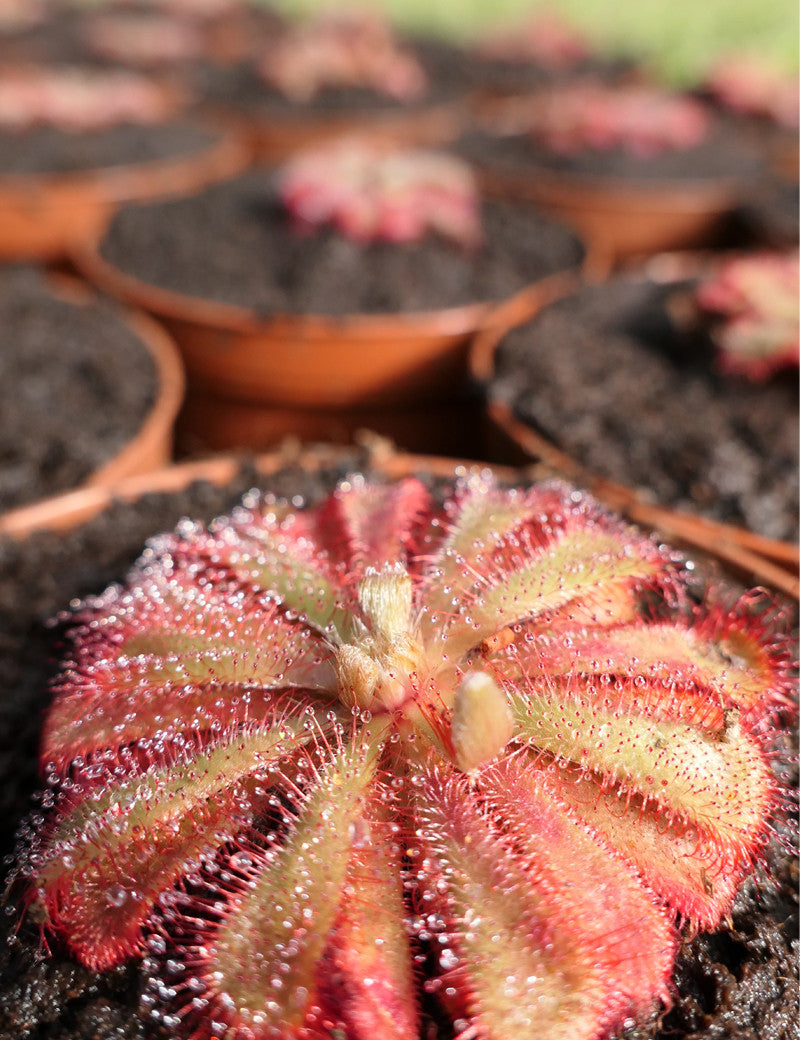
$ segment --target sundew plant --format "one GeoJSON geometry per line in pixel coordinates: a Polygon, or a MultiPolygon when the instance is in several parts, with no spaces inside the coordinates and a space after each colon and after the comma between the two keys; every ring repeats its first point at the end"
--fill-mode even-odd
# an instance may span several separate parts
{"type": "Polygon", "coordinates": [[[433,496],[416,478],[381,484],[353,475],[315,507],[255,496],[208,528],[189,522],[151,542],[125,585],[112,587],[71,614],[71,651],[57,679],[42,741],[43,807],[21,835],[17,880],[50,948],[58,944],[93,970],[140,958],[147,981],[141,1013],[182,1040],[421,1040],[423,998],[459,1040],[598,1040],[667,1000],[680,928],[715,929],[762,850],[780,799],[769,761],[776,714],[791,702],[788,655],[775,614],[754,595],[696,599],[683,558],[563,484],[507,489],[477,473],[433,496]]]}

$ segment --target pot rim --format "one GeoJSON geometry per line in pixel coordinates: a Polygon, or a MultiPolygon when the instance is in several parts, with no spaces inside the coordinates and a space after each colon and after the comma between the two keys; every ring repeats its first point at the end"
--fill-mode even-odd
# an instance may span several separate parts
{"type": "MultiPolygon", "coordinates": [[[[24,538],[44,530],[68,530],[92,519],[115,502],[131,502],[145,494],[179,491],[200,478],[218,485],[230,482],[245,461],[253,462],[259,474],[267,476],[288,465],[298,465],[312,472],[341,458],[344,451],[356,455],[359,449],[357,445],[335,445],[330,443],[302,445],[290,439],[273,451],[253,455],[245,452],[228,452],[164,466],[149,472],[133,475],[109,484],[85,485],[0,514],[0,537],[24,538]]],[[[397,478],[422,471],[447,478],[472,472],[490,471],[505,481],[518,481],[526,468],[461,459],[396,451],[390,443],[376,435],[366,435],[365,440],[371,466],[390,477],[397,478]]]]}
{"type": "MultiPolygon", "coordinates": [[[[186,380],[184,367],[179,351],[167,331],[147,315],[114,303],[113,309],[120,322],[131,331],[147,353],[153,365],[156,384],[155,396],[137,430],[123,446],[104,463],[89,473],[78,487],[47,499],[73,494],[87,488],[103,488],[115,485],[118,481],[151,471],[170,455],[174,426],[185,395],[186,380]]],[[[49,285],[52,294],[74,306],[88,306],[98,298],[89,286],[70,275],[58,273],[50,276],[49,285]]],[[[4,533],[6,518],[36,507],[35,502],[0,513],[0,533],[4,533]]]]}
{"type": "Polygon", "coordinates": [[[271,333],[278,336],[288,329],[301,330],[304,338],[326,339],[332,334],[346,330],[347,334],[368,340],[388,330],[398,338],[416,336],[432,323],[444,334],[462,334],[470,331],[490,307],[492,303],[474,303],[437,310],[392,314],[348,314],[340,316],[283,312],[261,316],[254,310],[232,304],[195,297],[150,284],[122,270],[105,259],[100,252],[98,239],[89,243],[76,243],[71,250],[71,258],[82,273],[95,285],[154,314],[227,332],[250,334],[271,333]]]}
{"type": "Polygon", "coordinates": [[[131,180],[144,181],[153,176],[162,177],[167,174],[178,174],[198,168],[219,177],[234,175],[250,163],[251,149],[245,138],[241,125],[225,126],[217,119],[187,114],[183,119],[179,118],[170,121],[191,124],[213,134],[214,140],[197,150],[147,160],[97,166],[73,171],[38,171],[0,174],[0,205],[4,195],[27,197],[33,193],[66,192],[90,190],[102,192],[105,199],[112,202],[130,201],[128,190],[131,180]]]}
{"type": "MultiPolygon", "coordinates": [[[[605,506],[623,513],[630,521],[663,534],[671,540],[699,550],[742,575],[753,576],[795,600],[800,597],[796,572],[792,571],[796,557],[793,546],[721,524],[639,502],[628,489],[603,480],[581,481],[573,463],[571,473],[558,469],[553,456],[516,467],[473,460],[407,453],[395,450],[391,444],[374,435],[366,441],[370,466],[394,479],[423,471],[448,479],[474,472],[491,472],[507,483],[542,479],[542,463],[547,474],[578,481],[605,506]],[[763,545],[786,555],[770,556],[762,551],[763,545]],[[742,532],[750,541],[742,545],[734,537],[742,532]]],[[[230,481],[244,462],[251,459],[259,473],[266,476],[292,463],[312,471],[340,459],[343,451],[355,452],[352,447],[328,444],[302,446],[289,440],[278,450],[254,456],[237,453],[228,453],[171,465],[109,485],[79,488],[0,515],[0,537],[23,538],[44,530],[65,531],[91,519],[116,502],[131,502],[147,493],[179,491],[195,480],[204,479],[219,485],[230,481]]]]}
{"type": "MultiPolygon", "coordinates": [[[[526,285],[505,301],[476,302],[421,311],[392,313],[328,315],[319,312],[298,314],[285,311],[260,316],[257,311],[238,305],[204,299],[154,285],[124,271],[103,257],[100,251],[102,235],[90,241],[74,242],[70,252],[71,260],[90,282],[115,296],[160,317],[232,333],[281,336],[289,333],[302,336],[304,340],[325,340],[340,334],[367,341],[379,337],[400,340],[434,332],[443,336],[471,335],[497,305],[517,300],[517,307],[531,295],[536,296],[538,286],[553,274],[526,285]]],[[[575,274],[576,270],[604,271],[602,263],[576,231],[572,231],[584,251],[577,268],[569,268],[555,274],[575,274]]]]}
{"type": "MultiPolygon", "coordinates": [[[[632,521],[662,531],[667,538],[702,550],[776,588],[793,599],[800,599],[800,545],[761,535],[746,528],[654,504],[642,492],[599,475],[564,452],[553,443],[517,419],[510,404],[490,397],[488,387],[498,346],[511,330],[534,319],[543,307],[573,293],[580,286],[563,279],[546,286],[533,312],[522,319],[510,309],[498,308],[473,340],[469,350],[469,364],[471,377],[484,390],[487,419],[529,462],[541,461],[587,489],[606,505],[623,513],[632,521]]],[[[676,252],[652,259],[637,273],[643,279],[669,278],[670,268],[696,272],[702,255],[676,252]]],[[[637,272],[626,272],[632,278],[637,272]]]]}
{"type": "Polygon", "coordinates": [[[134,437],[118,454],[92,474],[87,482],[92,486],[113,484],[121,475],[132,475],[138,470],[140,454],[150,450],[155,443],[167,443],[170,451],[174,426],[185,396],[186,380],[184,365],[177,347],[165,329],[147,315],[128,308],[120,308],[121,317],[137,334],[146,347],[155,365],[157,384],[156,397],[143,423],[134,437]]]}
{"type": "Polygon", "coordinates": [[[708,205],[708,199],[741,192],[758,177],[758,173],[722,174],[704,176],[651,178],[555,169],[544,164],[531,162],[530,167],[518,170],[482,172],[480,176],[492,181],[542,186],[548,189],[558,189],[560,193],[591,192],[613,199],[613,205],[639,206],[652,204],[652,196],[674,197],[682,206],[704,208],[708,205]]]}

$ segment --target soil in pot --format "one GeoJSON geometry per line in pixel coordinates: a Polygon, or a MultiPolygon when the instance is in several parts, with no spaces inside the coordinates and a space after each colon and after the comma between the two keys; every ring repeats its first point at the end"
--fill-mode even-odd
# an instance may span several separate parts
{"type": "Polygon", "coordinates": [[[529,209],[501,203],[484,204],[484,242],[479,249],[467,252],[432,234],[415,243],[373,242],[363,245],[329,229],[308,235],[297,234],[277,196],[272,176],[257,171],[217,186],[191,198],[122,209],[114,218],[100,248],[104,258],[124,272],[164,289],[248,308],[266,317],[277,313],[342,315],[417,312],[501,299],[552,272],[578,266],[584,249],[571,231],[529,209]]]}
{"type": "MultiPolygon", "coordinates": [[[[346,472],[369,470],[369,461],[352,456],[312,474],[291,464],[267,478],[248,466],[224,489],[200,481],[181,493],[147,495],[134,504],[116,504],[95,521],[62,535],[37,534],[24,542],[0,541],[0,629],[5,633],[0,648],[0,788],[4,852],[11,847],[13,826],[27,810],[36,781],[35,766],[40,717],[49,700],[45,689],[62,634],[62,626],[47,626],[47,620],[73,600],[101,590],[109,581],[122,580],[148,536],[171,528],[185,515],[205,520],[230,509],[245,490],[257,485],[279,495],[317,500],[346,472]]],[[[748,881],[737,899],[730,924],[717,933],[684,943],[677,965],[678,992],[669,1013],[624,1030],[627,1040],[665,1040],[676,1035],[706,1040],[722,1035],[763,1040],[787,1040],[792,1034],[797,991],[792,949],[796,934],[796,864],[791,852],[774,841],[764,856],[773,876],[757,889],[748,881]]],[[[14,915],[2,915],[0,953],[0,1037],[4,1040],[140,1040],[150,1033],[136,1014],[142,984],[135,966],[97,974],[80,967],[54,943],[50,957],[41,958],[38,930],[33,922],[24,924],[10,944],[5,941],[16,926],[14,915]]],[[[451,1039],[426,1001],[427,1038],[451,1039]]]]}
{"type": "Polygon", "coordinates": [[[57,5],[51,0],[23,0],[19,5],[21,14],[26,15],[17,19],[0,20],[0,52],[5,62],[69,62],[80,61],[86,56],[80,35],[81,15],[78,9],[69,5],[57,5]]]}
{"type": "Polygon", "coordinates": [[[156,396],[156,374],[152,358],[138,337],[106,302],[79,304],[57,296],[38,269],[19,266],[0,269],[0,512],[81,484],[128,443],[141,426],[156,396]]]}
{"type": "Polygon", "coordinates": [[[754,54],[739,53],[723,55],[714,61],[696,92],[733,121],[740,135],[751,140],[764,156],[767,163],[779,174],[798,182],[798,131],[800,127],[800,88],[796,71],[789,71],[754,54]]]}
{"type": "Polygon", "coordinates": [[[82,64],[7,66],[0,76],[0,177],[33,174],[68,174],[173,159],[208,149],[219,136],[184,115],[188,99],[183,91],[139,72],[120,69],[98,69],[82,64]]]}
{"type": "Polygon", "coordinates": [[[201,10],[179,3],[152,4],[146,3],[117,5],[113,8],[102,6],[84,12],[80,33],[88,60],[127,67],[169,70],[183,77],[192,74],[192,68],[204,65],[230,64],[258,54],[266,39],[279,30],[282,20],[278,14],[264,6],[258,7],[243,1],[231,0],[201,10]]]}
{"type": "Polygon", "coordinates": [[[35,127],[24,133],[0,132],[0,176],[34,174],[70,174],[188,156],[211,147],[219,138],[214,132],[189,120],[175,120],[163,124],[139,125],[131,123],[78,134],[53,127],[35,127]]]}
{"type": "Polygon", "coordinates": [[[301,22],[288,22],[265,34],[264,46],[249,59],[226,69],[206,64],[195,69],[194,88],[210,102],[229,105],[266,124],[271,119],[344,117],[422,111],[430,106],[458,100],[471,85],[469,70],[458,48],[426,38],[406,37],[394,31],[379,14],[362,11],[325,12],[301,22]],[[378,59],[383,65],[383,73],[370,64],[378,59]]]}
{"type": "Polygon", "coordinates": [[[742,140],[731,123],[718,119],[696,99],[643,84],[605,84],[594,80],[556,86],[522,101],[509,102],[479,129],[468,132],[453,146],[479,168],[485,189],[496,196],[528,199],[579,228],[589,242],[611,261],[672,249],[716,243],[724,239],[730,214],[765,167],[761,154],[742,140]]]}
{"type": "Polygon", "coordinates": [[[534,176],[537,168],[563,174],[627,181],[661,182],[701,180],[714,178],[751,177],[764,169],[761,160],[756,151],[743,144],[734,124],[729,121],[720,121],[707,139],[692,147],[660,151],[647,155],[634,155],[622,146],[560,154],[539,143],[527,131],[499,135],[477,131],[466,134],[457,144],[458,151],[482,169],[493,172],[534,176]]]}
{"type": "Polygon", "coordinates": [[[774,539],[796,540],[798,518],[798,417],[796,372],[781,372],[762,384],[722,374],[714,363],[715,350],[707,334],[688,335],[671,315],[670,301],[688,288],[687,283],[662,284],[640,279],[622,279],[586,289],[546,307],[533,321],[511,332],[498,348],[490,395],[511,405],[516,416],[592,471],[622,484],[642,489],[661,505],[688,510],[751,529],[774,539]]]}
{"type": "Polygon", "coordinates": [[[765,247],[779,249],[796,246],[800,238],[800,216],[797,184],[777,176],[768,176],[760,180],[746,201],[734,213],[735,228],[744,244],[753,247],[765,247]]]}
{"type": "Polygon", "coordinates": [[[0,255],[11,260],[61,257],[74,241],[84,241],[99,234],[115,205],[132,199],[153,198],[192,190],[242,169],[251,157],[245,143],[233,131],[224,131],[216,124],[201,123],[186,112],[185,94],[136,72],[120,69],[94,69],[83,66],[5,68],[0,75],[0,255]]]}
{"type": "Polygon", "coordinates": [[[415,45],[424,58],[426,67],[436,70],[432,77],[438,82],[451,81],[475,95],[475,100],[528,94],[545,86],[587,76],[610,82],[635,75],[635,65],[630,59],[600,53],[581,31],[553,12],[534,12],[530,18],[502,25],[494,33],[486,30],[458,46],[436,39],[418,40],[415,45]]]}

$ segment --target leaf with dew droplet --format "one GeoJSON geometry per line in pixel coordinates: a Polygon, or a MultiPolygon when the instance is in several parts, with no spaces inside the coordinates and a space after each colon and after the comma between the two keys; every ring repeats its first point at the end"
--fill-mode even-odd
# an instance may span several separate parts
{"type": "Polygon", "coordinates": [[[530,754],[520,760],[532,771],[536,772],[538,785],[546,790],[604,843],[629,862],[648,887],[675,913],[703,929],[715,928],[730,905],[743,871],[757,854],[763,835],[753,844],[721,848],[714,835],[676,813],[669,814],[642,796],[598,778],[581,767],[561,761],[557,764],[542,756],[530,754]]]}
{"type": "Polygon", "coordinates": [[[478,779],[479,790],[525,860],[526,872],[535,891],[546,893],[547,904],[555,918],[566,926],[585,956],[588,952],[603,973],[604,1029],[620,1026],[626,1015],[645,1013],[658,1001],[668,998],[668,984],[677,943],[667,915],[654,903],[635,875],[612,849],[595,838],[541,780],[544,770],[527,770],[525,760],[518,757],[482,772],[478,779]]]}
{"type": "Polygon", "coordinates": [[[699,722],[715,713],[721,725],[723,710],[737,708],[754,723],[769,716],[777,705],[789,703],[789,680],[785,658],[777,649],[773,652],[755,635],[764,625],[744,618],[736,608],[730,611],[716,610],[697,624],[693,617],[666,622],[647,622],[643,619],[610,630],[585,627],[565,627],[554,638],[551,632],[531,636],[523,643],[517,643],[506,657],[519,662],[519,668],[500,666],[506,676],[558,675],[608,673],[612,675],[637,677],[640,691],[647,684],[652,711],[657,712],[660,700],[664,706],[664,717],[672,717],[669,712],[694,694],[699,722]]]}
{"type": "Polygon", "coordinates": [[[512,1040],[535,1035],[557,1040],[598,1036],[606,1012],[603,971],[593,960],[592,950],[582,948],[580,931],[571,929],[569,918],[561,919],[544,891],[536,892],[522,862],[482,814],[463,777],[452,774],[429,773],[418,793],[416,810],[422,835],[423,860],[419,878],[428,913],[439,911],[444,930],[437,936],[444,994],[456,1014],[466,1014],[477,1035],[495,1040],[512,1040]]]}
{"type": "MultiPolygon", "coordinates": [[[[300,797],[298,810],[289,820],[284,843],[256,862],[246,886],[238,886],[216,926],[204,932],[203,976],[209,981],[203,1019],[220,1020],[235,1036],[237,1030],[268,1034],[273,1029],[290,1036],[306,1022],[315,1004],[318,967],[340,912],[343,891],[350,867],[354,837],[362,822],[379,755],[381,727],[373,736],[344,747],[322,764],[308,789],[300,797]]],[[[180,906],[164,918],[164,933],[168,938],[179,933],[183,945],[192,925],[185,920],[186,909],[180,906]]],[[[188,1031],[194,1019],[191,1006],[183,1009],[188,1031]]]]}
{"type": "Polygon", "coordinates": [[[334,557],[345,561],[352,581],[361,576],[367,566],[381,570],[386,565],[405,561],[413,547],[420,526],[431,510],[430,494],[419,480],[410,478],[387,484],[371,484],[358,477],[351,477],[344,486],[340,486],[319,511],[317,523],[321,543],[327,546],[334,557]]]}
{"type": "Polygon", "coordinates": [[[653,585],[668,575],[668,561],[652,542],[639,536],[623,537],[615,525],[598,523],[581,527],[574,522],[542,546],[532,544],[524,530],[514,546],[504,543],[484,565],[477,580],[459,590],[459,615],[444,627],[440,636],[451,658],[457,658],[503,628],[573,603],[580,609],[583,600],[596,594],[598,589],[653,585]]]}
{"type": "Polygon", "coordinates": [[[192,755],[186,754],[167,765],[117,780],[110,773],[81,793],[69,791],[61,814],[39,851],[42,863],[37,872],[37,886],[51,925],[67,934],[69,945],[84,964],[99,971],[121,962],[141,946],[141,930],[159,893],[172,885],[192,859],[244,825],[252,817],[253,803],[245,782],[259,775],[268,784],[272,767],[310,737],[297,720],[284,719],[272,727],[230,732],[192,755]]]}
{"type": "Polygon", "coordinates": [[[721,847],[751,843],[761,827],[771,801],[773,786],[763,752],[757,742],[742,731],[735,716],[729,717],[723,732],[709,733],[684,722],[652,718],[627,711],[607,710],[597,696],[585,695],[579,686],[551,683],[544,679],[526,690],[512,688],[510,699],[519,734],[537,748],[578,764],[628,789],[645,795],[668,813],[675,813],[706,828],[721,847]]]}
{"type": "Polygon", "coordinates": [[[321,1017],[332,1020],[349,1040],[418,1040],[418,1012],[402,885],[402,849],[399,843],[399,825],[393,824],[387,807],[389,794],[384,787],[371,803],[362,817],[355,825],[356,831],[351,851],[351,858],[338,918],[324,956],[318,968],[318,999],[322,1009],[321,1017]]]}
{"type": "Polygon", "coordinates": [[[45,726],[42,747],[42,761],[66,764],[75,756],[104,746],[113,747],[147,737],[168,727],[179,703],[193,714],[198,710],[210,720],[224,718],[230,707],[214,707],[219,699],[230,700],[235,687],[278,691],[290,688],[336,692],[336,680],[329,650],[316,633],[301,624],[287,622],[275,604],[256,595],[225,596],[192,580],[155,570],[128,591],[106,601],[102,609],[92,612],[74,632],[74,662],[55,684],[56,696],[45,726]]]}

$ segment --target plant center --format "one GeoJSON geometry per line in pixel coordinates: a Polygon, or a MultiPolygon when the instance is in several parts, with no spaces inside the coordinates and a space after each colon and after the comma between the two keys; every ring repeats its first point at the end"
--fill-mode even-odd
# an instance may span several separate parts
{"type": "Polygon", "coordinates": [[[415,677],[423,663],[423,647],[414,634],[413,611],[413,591],[410,576],[401,564],[385,566],[381,571],[369,567],[358,587],[358,598],[363,617],[362,627],[353,640],[338,647],[336,653],[340,700],[346,705],[377,712],[395,711],[411,697],[415,677]]]}

